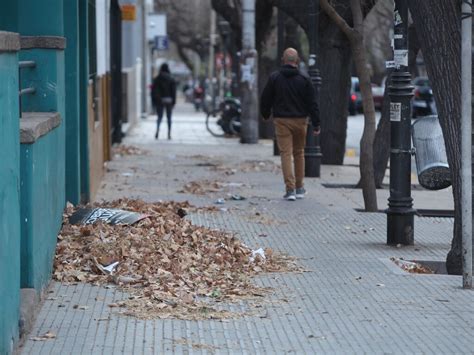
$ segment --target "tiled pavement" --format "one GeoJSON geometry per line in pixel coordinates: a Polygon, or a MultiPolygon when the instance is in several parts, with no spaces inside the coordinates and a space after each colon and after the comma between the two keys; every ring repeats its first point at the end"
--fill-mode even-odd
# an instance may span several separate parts
{"type": "MultiPolygon", "coordinates": [[[[460,290],[461,278],[454,276],[406,274],[389,261],[391,256],[409,259],[443,261],[449,248],[453,219],[415,218],[415,246],[398,248],[386,246],[386,219],[384,214],[357,213],[354,209],[360,207],[360,191],[347,189],[328,189],[321,186],[323,182],[357,181],[357,169],[352,167],[323,167],[322,179],[307,179],[306,184],[309,193],[305,201],[283,202],[281,178],[278,172],[268,171],[273,164],[259,165],[261,171],[243,172],[239,170],[247,160],[278,162],[271,155],[271,142],[242,146],[234,139],[216,139],[207,135],[202,115],[179,114],[176,119],[172,141],[153,140],[154,122],[150,119],[143,121],[124,142],[150,151],[148,155],[120,157],[110,163],[98,199],[109,199],[125,196],[138,197],[150,201],[170,199],[190,201],[198,205],[210,205],[226,194],[218,193],[200,196],[177,193],[186,182],[206,179],[232,183],[228,191],[248,197],[245,201],[227,201],[222,207],[228,210],[217,213],[197,213],[190,216],[195,223],[236,232],[251,247],[267,246],[298,257],[301,264],[310,271],[300,274],[270,274],[257,279],[256,283],[274,288],[275,292],[258,315],[227,321],[140,320],[116,315],[107,305],[127,296],[115,289],[86,285],[63,285],[54,282],[38,316],[32,336],[51,331],[58,335],[56,339],[42,342],[27,341],[22,350],[22,354],[86,354],[237,353],[292,353],[383,354],[416,353],[433,354],[474,353],[474,291],[460,290]],[[238,170],[229,176],[223,171],[214,171],[211,163],[222,163],[238,170]],[[87,310],[74,309],[72,305],[87,305],[87,310]]],[[[420,191],[414,204],[450,208],[449,194],[420,191]]]]}

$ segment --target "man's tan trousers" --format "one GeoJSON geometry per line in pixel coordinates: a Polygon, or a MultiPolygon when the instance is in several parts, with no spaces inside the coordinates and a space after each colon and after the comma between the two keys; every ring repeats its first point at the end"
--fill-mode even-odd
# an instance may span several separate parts
{"type": "Polygon", "coordinates": [[[305,168],[304,153],[304,149],[306,141],[306,135],[308,123],[307,118],[275,118],[274,122],[278,147],[280,151],[282,168],[286,190],[288,191],[304,187],[303,181],[305,168]],[[293,164],[294,166],[294,173],[293,170],[293,164]]]}

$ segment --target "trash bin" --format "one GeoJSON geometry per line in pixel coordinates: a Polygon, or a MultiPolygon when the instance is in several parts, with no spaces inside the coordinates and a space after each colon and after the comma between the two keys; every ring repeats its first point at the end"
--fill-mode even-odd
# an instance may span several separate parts
{"type": "Polygon", "coordinates": [[[446,188],[451,185],[451,178],[442,131],[437,116],[433,115],[419,118],[412,124],[412,138],[415,149],[416,163],[418,174],[418,178],[420,185],[429,190],[438,190],[446,188]]]}

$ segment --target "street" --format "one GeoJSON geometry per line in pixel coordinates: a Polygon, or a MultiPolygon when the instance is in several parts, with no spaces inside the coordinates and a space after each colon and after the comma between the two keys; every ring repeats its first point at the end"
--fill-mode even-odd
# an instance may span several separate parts
{"type": "MultiPolygon", "coordinates": [[[[349,114],[348,119],[346,145],[346,151],[348,150],[351,152],[348,154],[355,156],[359,156],[360,146],[360,139],[361,139],[364,127],[364,118],[363,114],[358,114],[350,116],[349,114]]],[[[378,124],[380,117],[380,112],[376,111],[376,124],[378,124]]]]}

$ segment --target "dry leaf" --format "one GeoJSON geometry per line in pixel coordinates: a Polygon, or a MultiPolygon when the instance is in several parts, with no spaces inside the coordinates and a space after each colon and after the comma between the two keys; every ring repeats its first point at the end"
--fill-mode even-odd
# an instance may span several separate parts
{"type": "Polygon", "coordinates": [[[56,338],[56,334],[51,331],[49,331],[42,335],[43,336],[38,336],[30,338],[31,340],[36,341],[43,341],[47,340],[54,339],[56,338]]]}

